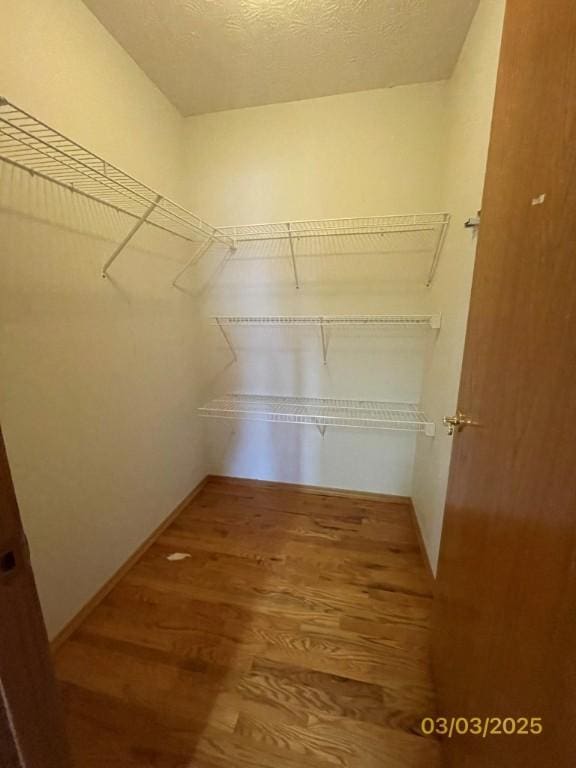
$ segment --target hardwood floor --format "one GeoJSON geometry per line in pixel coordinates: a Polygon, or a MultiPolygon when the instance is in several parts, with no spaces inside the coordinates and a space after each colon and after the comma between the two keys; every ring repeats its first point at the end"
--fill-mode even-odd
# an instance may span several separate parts
{"type": "Polygon", "coordinates": [[[76,768],[358,768],[437,768],[440,763],[438,743],[419,734],[419,720],[435,711],[429,672],[430,587],[406,503],[304,492],[295,488],[214,478],[60,649],[56,661],[76,768]],[[192,555],[176,562],[166,559],[174,551],[192,555]]]}

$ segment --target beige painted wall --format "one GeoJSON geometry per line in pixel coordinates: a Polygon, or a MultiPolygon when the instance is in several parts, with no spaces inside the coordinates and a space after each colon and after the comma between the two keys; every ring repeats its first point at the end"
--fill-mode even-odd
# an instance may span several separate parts
{"type": "MultiPolygon", "coordinates": [[[[183,255],[164,240],[139,242],[155,252],[129,249],[112,269],[112,280],[102,281],[99,272],[111,249],[132,224],[94,205],[80,201],[0,164],[1,219],[0,340],[0,415],[49,633],[53,635],[99,588],[204,475],[201,433],[195,419],[195,391],[197,375],[196,311],[190,297],[169,287],[183,255]]],[[[1,4],[0,21],[4,33],[0,61],[0,93],[167,194],[178,194],[182,130],[181,117],[113,40],[79,0],[21,0],[1,4]]]]}
{"type": "MultiPolygon", "coordinates": [[[[481,206],[505,3],[505,0],[481,0],[479,7],[448,90],[448,145],[443,191],[443,205],[454,217],[435,283],[430,294],[430,306],[441,307],[443,314],[443,326],[426,371],[423,390],[423,405],[431,418],[440,424],[443,416],[454,413],[456,409],[476,244],[474,236],[462,226],[481,206]]],[[[416,510],[431,561],[435,567],[439,551],[447,482],[453,439],[441,429],[434,441],[418,440],[415,463],[413,496],[416,510]]]]}
{"type": "MultiPolygon", "coordinates": [[[[446,83],[433,83],[219,113],[186,119],[187,203],[217,225],[299,219],[439,211],[440,205],[446,83]]],[[[425,356],[432,334],[420,331],[333,333],[327,366],[322,365],[318,331],[247,330],[231,331],[240,356],[234,366],[218,331],[206,327],[206,397],[233,391],[254,393],[364,399],[419,401],[425,356]]],[[[295,291],[285,244],[244,247],[218,271],[190,271],[186,284],[192,290],[211,273],[203,295],[204,314],[323,314],[421,312],[427,303],[426,274],[431,261],[423,255],[390,254],[372,259],[356,250],[358,243],[349,242],[339,254],[337,244],[327,241],[328,254],[298,258],[303,287],[295,291]]],[[[415,434],[364,430],[328,429],[323,439],[314,426],[209,422],[206,429],[212,470],[226,474],[387,493],[410,494],[415,434]]],[[[296,245],[300,254],[307,252],[305,243],[296,245]]],[[[215,248],[214,262],[225,256],[215,248]]]]}
{"type": "Polygon", "coordinates": [[[189,206],[219,225],[283,220],[435,211],[440,201],[442,158],[438,148],[442,143],[446,83],[436,83],[377,90],[211,114],[185,119],[185,138],[187,157],[185,192],[189,206]]]}

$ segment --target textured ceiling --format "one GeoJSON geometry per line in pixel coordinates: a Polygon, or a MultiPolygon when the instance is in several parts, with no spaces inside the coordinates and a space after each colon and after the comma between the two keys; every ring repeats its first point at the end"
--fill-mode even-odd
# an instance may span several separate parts
{"type": "Polygon", "coordinates": [[[451,74],[479,0],[83,0],[90,9],[184,116],[196,114],[447,78],[451,74]]]}

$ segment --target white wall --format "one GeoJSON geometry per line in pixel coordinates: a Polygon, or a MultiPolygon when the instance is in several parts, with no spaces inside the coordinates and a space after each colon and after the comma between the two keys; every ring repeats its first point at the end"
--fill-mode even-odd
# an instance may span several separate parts
{"type": "MultiPolygon", "coordinates": [[[[113,248],[132,223],[0,164],[1,230],[2,234],[0,296],[0,417],[47,624],[52,636],[73,616],[204,475],[201,433],[196,422],[197,319],[191,297],[169,288],[181,254],[162,242],[139,242],[156,253],[128,249],[112,268],[112,280],[103,281],[98,272],[113,248]]],[[[0,62],[0,93],[168,195],[178,194],[182,139],[182,119],[79,0],[22,0],[2,3],[0,18],[3,34],[0,62]]]]}
{"type": "MultiPolygon", "coordinates": [[[[299,219],[440,211],[446,83],[433,83],[213,114],[186,119],[186,177],[188,205],[219,225],[299,219]]],[[[309,251],[315,243],[299,244],[302,288],[294,288],[286,243],[241,247],[233,259],[220,264],[226,253],[213,248],[205,270],[191,270],[183,284],[192,292],[202,284],[204,314],[323,314],[420,312],[428,300],[424,285],[430,258],[417,254],[382,255],[382,241],[370,244],[374,254],[360,253],[359,243],[348,243],[342,248],[329,241],[330,256],[309,251]]],[[[250,329],[232,332],[239,351],[239,363],[233,364],[218,331],[206,329],[206,356],[209,360],[204,396],[233,392],[411,401],[419,399],[426,350],[431,334],[420,331],[333,334],[327,367],[322,365],[318,332],[250,329]]],[[[415,434],[329,429],[323,439],[314,427],[270,424],[209,422],[207,430],[212,470],[224,474],[397,494],[410,494],[415,434]]],[[[400,243],[391,238],[385,245],[392,250],[400,243]]]]}
{"type": "MultiPolygon", "coordinates": [[[[430,418],[440,423],[443,416],[453,414],[456,409],[474,262],[476,242],[471,233],[463,227],[464,221],[475,215],[481,206],[503,20],[506,0],[481,0],[480,4],[448,90],[448,149],[443,191],[443,205],[454,217],[437,276],[430,295],[431,306],[440,307],[443,313],[443,326],[433,350],[425,376],[423,391],[423,404],[430,418]]],[[[449,467],[453,439],[442,430],[433,442],[418,438],[414,475],[413,499],[431,562],[435,568],[438,557],[449,467]]]]}
{"type": "Polygon", "coordinates": [[[373,215],[435,210],[440,201],[442,157],[439,148],[442,140],[446,83],[435,83],[386,89],[210,114],[186,119],[187,180],[186,190],[188,205],[219,225],[297,219],[373,215]]]}

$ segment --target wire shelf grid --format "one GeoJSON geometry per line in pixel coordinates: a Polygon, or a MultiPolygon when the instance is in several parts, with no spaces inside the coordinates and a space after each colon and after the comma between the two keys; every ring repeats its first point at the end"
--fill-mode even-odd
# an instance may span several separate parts
{"type": "Polygon", "coordinates": [[[436,314],[423,315],[411,314],[388,314],[386,315],[331,315],[299,316],[240,316],[228,315],[212,317],[212,322],[221,326],[270,326],[274,327],[293,326],[397,326],[418,326],[438,328],[440,324],[440,315],[436,314]]]}
{"type": "Polygon", "coordinates": [[[161,195],[118,168],[57,131],[5,99],[0,98],[0,159],[19,168],[136,219],[141,220],[180,238],[196,243],[208,240],[216,240],[231,245],[231,240],[199,217],[171,200],[161,195]]]}
{"type": "Polygon", "coordinates": [[[433,213],[429,214],[411,214],[395,215],[294,221],[219,227],[220,232],[228,234],[238,242],[278,239],[294,239],[308,237],[332,237],[346,235],[380,235],[394,233],[429,231],[438,231],[448,225],[450,218],[449,213],[433,213]]]}
{"type": "Polygon", "coordinates": [[[219,227],[220,231],[232,238],[236,246],[263,241],[286,241],[289,246],[289,251],[296,287],[301,287],[297,260],[303,255],[298,253],[298,242],[305,240],[319,243],[328,242],[324,250],[338,252],[341,243],[352,241],[359,246],[361,241],[367,241],[374,245],[374,240],[378,241],[377,251],[384,246],[384,237],[398,235],[406,239],[406,235],[422,233],[427,236],[420,243],[420,249],[432,257],[425,285],[430,286],[434,278],[450,221],[450,215],[446,213],[431,213],[427,214],[409,214],[350,218],[292,221],[219,227]]]}
{"type": "Polygon", "coordinates": [[[278,396],[243,394],[230,394],[216,398],[199,409],[200,414],[206,417],[300,424],[322,427],[334,426],[343,427],[419,432],[430,436],[434,436],[434,424],[428,421],[417,404],[396,402],[278,396]]]}

